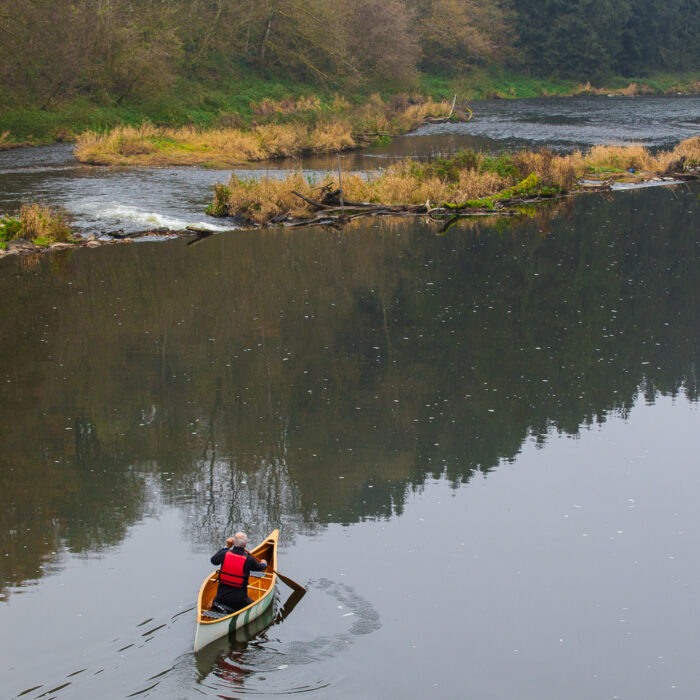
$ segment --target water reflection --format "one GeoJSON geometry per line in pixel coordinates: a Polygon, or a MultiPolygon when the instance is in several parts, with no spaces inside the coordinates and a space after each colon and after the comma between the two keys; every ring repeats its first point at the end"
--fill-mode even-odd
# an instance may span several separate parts
{"type": "Polygon", "coordinates": [[[92,552],[121,542],[129,526],[162,503],[175,504],[190,516],[187,535],[213,552],[223,535],[242,523],[254,541],[279,525],[287,538],[334,522],[347,523],[400,513],[409,492],[444,474],[455,486],[516,456],[528,436],[543,440],[552,429],[575,436],[581,427],[629,410],[640,393],[652,402],[658,392],[698,399],[700,266],[696,232],[698,209],[697,188],[619,194],[609,201],[591,197],[579,200],[567,218],[499,230],[459,225],[436,237],[437,226],[421,221],[361,222],[339,233],[324,230],[243,232],[216,237],[189,248],[184,241],[62,253],[42,259],[29,270],[7,259],[0,270],[2,381],[0,434],[0,585],[6,589],[43,576],[46,566],[60,564],[60,551],[92,552]]]}
{"type": "Polygon", "coordinates": [[[379,615],[370,603],[349,586],[325,579],[310,583],[311,593],[308,603],[314,607],[313,611],[304,610],[306,618],[315,620],[323,630],[319,635],[312,628],[305,628],[306,638],[286,639],[277,627],[289,617],[305,596],[305,591],[293,591],[275,613],[270,607],[264,615],[225,639],[215,641],[196,654],[196,675],[194,681],[200,689],[213,692],[220,697],[230,697],[231,691],[248,694],[286,695],[320,689],[332,684],[332,678],[318,678],[311,684],[304,674],[299,674],[298,670],[312,663],[334,658],[347,651],[358,636],[369,634],[380,628],[379,615]]]}
{"type": "MultiPolygon", "coordinates": [[[[197,653],[196,658],[198,677],[196,682],[201,682],[212,673],[217,677],[226,681],[231,685],[243,686],[245,677],[253,672],[253,667],[239,665],[244,659],[245,653],[255,640],[267,641],[268,637],[267,633],[268,629],[282,623],[293,611],[303,598],[307,591],[301,590],[294,590],[276,611],[276,605],[269,606],[262,615],[243,627],[235,630],[226,638],[215,641],[197,653]]],[[[263,645],[255,645],[259,648],[263,645]]]]}

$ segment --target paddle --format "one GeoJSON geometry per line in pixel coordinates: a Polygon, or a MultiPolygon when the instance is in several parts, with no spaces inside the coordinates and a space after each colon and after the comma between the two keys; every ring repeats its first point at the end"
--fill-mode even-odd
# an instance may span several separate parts
{"type": "MultiPolygon", "coordinates": [[[[272,568],[268,563],[267,567],[271,572],[275,574],[287,585],[294,590],[298,591],[302,591],[306,592],[306,588],[292,579],[283,575],[279,572],[272,568]]],[[[247,554],[251,554],[258,561],[257,557],[256,557],[246,550],[245,550],[247,554]]]]}
{"type": "Polygon", "coordinates": [[[274,573],[287,585],[295,591],[306,592],[306,588],[290,578],[283,575],[268,565],[268,568],[274,573]]]}

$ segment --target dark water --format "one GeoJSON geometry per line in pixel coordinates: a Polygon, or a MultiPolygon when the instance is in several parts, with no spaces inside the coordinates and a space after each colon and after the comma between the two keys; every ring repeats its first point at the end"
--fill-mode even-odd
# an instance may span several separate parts
{"type": "MultiPolygon", "coordinates": [[[[0,430],[0,627],[3,632],[3,696],[30,698],[148,697],[167,698],[268,696],[308,691],[314,697],[459,697],[488,698],[694,697],[696,692],[700,520],[697,516],[700,262],[698,188],[659,189],[580,199],[561,217],[505,228],[459,225],[440,237],[433,225],[418,221],[362,222],[337,234],[326,230],[233,232],[188,247],[184,240],[65,252],[37,260],[3,260],[0,275],[2,391],[0,430]],[[231,531],[243,526],[255,541],[276,525],[283,531],[279,570],[308,585],[310,591],[283,622],[192,655],[195,596],[211,554],[231,531]]],[[[277,612],[290,593],[280,585],[277,612]]]]}
{"type": "MultiPolygon", "coordinates": [[[[700,570],[698,559],[700,288],[699,188],[682,186],[587,196],[534,220],[490,225],[462,222],[441,236],[437,225],[413,220],[361,221],[337,233],[322,229],[235,231],[188,246],[184,239],[0,260],[0,491],[0,698],[232,698],[303,693],[318,698],[456,697],[501,699],[696,698],[700,570]],[[231,532],[243,527],[255,543],[275,526],[282,529],[279,569],[310,589],[299,601],[280,583],[274,611],[254,627],[193,655],[194,603],[211,555],[231,532]]],[[[68,204],[88,198],[193,219],[216,173],[193,169],[136,172],[77,168],[60,147],[15,152],[0,185],[5,202],[35,191],[68,204]],[[166,206],[154,193],[170,193],[166,206]]],[[[516,118],[529,103],[512,103],[516,118]]]]}

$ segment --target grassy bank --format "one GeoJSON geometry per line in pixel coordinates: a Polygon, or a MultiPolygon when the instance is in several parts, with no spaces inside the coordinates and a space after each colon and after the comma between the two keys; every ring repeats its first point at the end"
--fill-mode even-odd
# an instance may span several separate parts
{"type": "Polygon", "coordinates": [[[448,78],[428,75],[422,75],[420,81],[420,90],[437,98],[447,99],[451,95],[456,93],[468,100],[491,99],[512,99],[555,96],[569,96],[585,94],[648,95],[679,94],[700,94],[700,74],[696,72],[680,74],[659,74],[642,77],[611,77],[602,83],[592,85],[588,82],[541,78],[507,71],[497,67],[477,69],[467,75],[448,78]]]}
{"type": "MultiPolygon", "coordinates": [[[[85,98],[77,98],[49,109],[3,101],[0,94],[0,134],[7,132],[6,142],[19,143],[26,142],[39,143],[60,140],[74,140],[85,131],[106,132],[117,126],[139,126],[146,122],[158,126],[176,127],[190,125],[200,128],[214,129],[233,126],[245,129],[260,121],[259,108],[267,102],[297,101],[301,98],[318,100],[321,110],[331,112],[338,97],[336,91],[323,89],[318,86],[286,80],[265,78],[247,69],[239,68],[236,73],[209,85],[180,79],[171,91],[151,100],[118,104],[105,104],[85,98]]],[[[415,87],[416,91],[437,101],[449,100],[457,93],[461,100],[569,95],[591,92],[629,94],[700,93],[700,74],[658,75],[640,78],[612,78],[603,85],[592,86],[586,83],[531,77],[497,68],[473,70],[467,74],[450,77],[421,74],[415,87]]],[[[343,99],[355,107],[364,104],[373,93],[380,93],[387,102],[397,90],[388,84],[372,84],[343,95],[343,99]]],[[[275,121],[284,121],[284,115],[275,115],[275,121]]]]}
{"type": "Polygon", "coordinates": [[[37,246],[48,246],[54,243],[60,243],[73,242],[71,230],[64,213],[54,209],[36,204],[23,204],[18,216],[0,216],[0,249],[6,249],[9,242],[20,239],[27,240],[37,246]]]}
{"type": "Polygon", "coordinates": [[[299,154],[343,151],[409,131],[426,122],[452,117],[459,118],[459,110],[454,110],[451,101],[437,101],[419,96],[397,95],[385,102],[378,93],[361,105],[354,105],[338,95],[329,105],[314,96],[277,100],[265,99],[257,105],[252,123],[248,128],[233,126],[203,129],[193,126],[176,128],[156,127],[147,124],[136,127],[118,127],[106,133],[90,131],[79,136],[75,152],[77,159],[89,164],[158,166],[169,165],[196,165],[227,166],[273,158],[295,156],[299,154]]]}
{"type": "Polygon", "coordinates": [[[309,179],[299,172],[284,179],[243,179],[233,176],[227,184],[217,186],[209,213],[216,216],[236,216],[256,225],[313,219],[346,208],[370,211],[373,205],[414,210],[418,213],[430,213],[437,209],[446,211],[467,210],[485,213],[510,211],[509,207],[518,207],[528,200],[549,198],[585,190],[584,180],[591,180],[605,186],[614,181],[642,182],[662,175],[700,170],[700,138],[685,140],[672,150],[654,154],[640,146],[596,146],[586,153],[576,152],[566,155],[555,155],[548,151],[525,151],[493,157],[471,151],[462,152],[452,159],[438,159],[425,163],[408,160],[391,167],[370,179],[347,174],[341,182],[344,208],[340,206],[338,179],[331,176],[319,180],[309,179]]]}

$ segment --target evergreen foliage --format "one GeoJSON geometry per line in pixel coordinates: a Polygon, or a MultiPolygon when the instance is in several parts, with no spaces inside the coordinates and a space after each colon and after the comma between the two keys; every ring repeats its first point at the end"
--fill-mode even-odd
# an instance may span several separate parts
{"type": "Polygon", "coordinates": [[[646,0],[529,0],[520,0],[516,5],[517,44],[524,64],[535,74],[596,80],[612,74],[627,76],[643,76],[651,72],[692,70],[700,67],[700,0],[667,0],[663,3],[646,0]]]}

